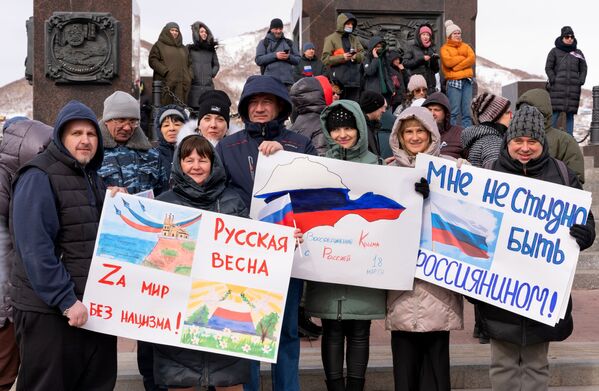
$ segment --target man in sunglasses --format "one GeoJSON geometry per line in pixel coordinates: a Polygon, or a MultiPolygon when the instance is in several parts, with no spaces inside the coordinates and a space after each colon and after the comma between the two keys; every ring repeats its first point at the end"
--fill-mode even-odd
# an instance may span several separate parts
{"type": "Polygon", "coordinates": [[[571,135],[573,134],[574,120],[574,115],[577,114],[580,98],[582,85],[585,83],[587,72],[587,66],[585,58],[583,54],[577,47],[577,41],[570,26],[562,27],[560,36],[555,39],[555,47],[551,49],[547,57],[545,69],[548,79],[548,84],[547,88],[550,94],[553,112],[552,122],[552,126],[556,128],[559,117],[563,111],[566,115],[566,131],[571,135]]]}
{"type": "Polygon", "coordinates": [[[138,101],[128,93],[121,91],[116,91],[104,101],[103,118],[99,121],[102,133],[105,153],[102,166],[98,172],[108,188],[117,187],[122,191],[132,194],[152,189],[156,196],[168,188],[168,178],[165,170],[160,160],[158,151],[154,149],[139,125],[140,113],[140,107],[138,101]]]}

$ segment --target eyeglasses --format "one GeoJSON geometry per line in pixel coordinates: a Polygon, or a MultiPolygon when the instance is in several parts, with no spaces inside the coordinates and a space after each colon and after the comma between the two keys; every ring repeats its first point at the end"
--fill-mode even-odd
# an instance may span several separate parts
{"type": "Polygon", "coordinates": [[[132,128],[136,128],[139,124],[139,120],[133,119],[116,118],[111,120],[119,126],[123,126],[128,125],[132,128]]]}
{"type": "Polygon", "coordinates": [[[566,35],[565,34],[564,39],[572,39],[575,37],[572,35],[566,35]]]}
{"type": "Polygon", "coordinates": [[[428,90],[425,88],[417,88],[412,91],[415,93],[424,93],[428,90]]]}

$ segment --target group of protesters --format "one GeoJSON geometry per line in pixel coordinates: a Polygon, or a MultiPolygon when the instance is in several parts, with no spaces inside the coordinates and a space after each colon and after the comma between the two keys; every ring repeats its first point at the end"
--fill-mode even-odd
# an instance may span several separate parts
{"type": "MultiPolygon", "coordinates": [[[[581,152],[571,134],[554,128],[553,94],[538,88],[519,96],[514,113],[509,99],[486,92],[472,99],[474,51],[461,39],[461,28],[448,19],[445,24],[447,40],[437,53],[432,26],[425,23],[415,29],[415,43],[404,53],[389,51],[383,37],[373,36],[366,50],[355,33],[359,21],[349,12],[337,17],[337,29],[324,40],[321,62],[315,58],[315,44],[305,43],[300,57],[292,41],[284,37],[282,20],[272,19],[267,36],[257,44],[255,61],[263,74],[247,78],[237,107],[244,129],[229,135],[231,101],[225,92],[214,89],[213,79],[219,70],[215,39],[205,23],[192,24],[193,44],[185,47],[177,23],[167,23],[149,54],[155,80],[163,81],[162,105],[154,116],[159,141],[152,143],[140,125],[140,104],[132,95],[119,90],[106,98],[100,119],[80,101],[70,101],[57,114],[54,127],[18,116],[6,122],[0,152],[0,242],[3,296],[0,367],[0,389],[10,389],[20,367],[16,390],[113,390],[117,378],[116,338],[82,329],[90,314],[82,302],[105,193],[138,193],[152,189],[158,200],[248,218],[257,160],[282,150],[368,164],[414,167],[418,153],[446,158],[458,167],[467,164],[578,188],[585,179],[581,152]],[[391,120],[385,137],[381,123],[391,120]],[[444,77],[441,87],[436,78],[441,69],[444,77]]],[[[449,332],[463,328],[463,296],[416,278],[412,291],[392,291],[290,278],[281,330],[277,363],[272,365],[272,388],[277,391],[299,391],[300,313],[322,320],[322,362],[328,391],[359,391],[365,388],[371,320],[384,319],[391,336],[395,390],[450,390],[449,332]]],[[[547,355],[549,342],[566,339],[572,331],[571,304],[564,318],[554,328],[484,303],[476,303],[478,314],[477,335],[490,339],[492,355],[490,373],[493,390],[546,389],[549,379],[547,355]]],[[[138,341],[138,364],[146,390],[189,389],[206,384],[218,390],[260,390],[260,363],[241,358],[138,341]]],[[[565,26],[550,60],[559,69],[548,79],[551,85],[559,84],[561,67],[585,60],[582,54],[569,56],[563,47],[578,54],[572,29],[565,26]]],[[[594,218],[590,212],[587,222],[570,226],[570,234],[584,251],[595,239],[594,218]]],[[[414,184],[414,191],[428,198],[429,183],[423,178],[414,184]]],[[[303,233],[296,229],[295,236],[301,243],[303,233]]]]}

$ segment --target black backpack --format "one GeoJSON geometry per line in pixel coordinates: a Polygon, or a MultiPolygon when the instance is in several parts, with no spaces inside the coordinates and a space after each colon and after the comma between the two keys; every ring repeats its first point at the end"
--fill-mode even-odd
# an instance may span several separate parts
{"type": "MultiPolygon", "coordinates": [[[[290,49],[290,51],[293,46],[293,42],[290,39],[286,38],[283,38],[286,42],[290,49]]],[[[268,47],[267,40],[266,38],[262,40],[265,49],[265,53],[268,53],[268,47]]],[[[260,75],[264,75],[266,67],[266,65],[261,65],[260,68],[260,75]]],[[[283,40],[278,40],[274,48],[273,47],[273,52],[276,52],[276,50],[282,41],[283,40]]]]}

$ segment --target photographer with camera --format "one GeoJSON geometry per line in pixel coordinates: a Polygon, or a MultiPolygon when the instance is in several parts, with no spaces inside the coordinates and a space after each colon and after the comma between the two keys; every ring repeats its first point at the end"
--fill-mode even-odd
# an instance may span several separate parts
{"type": "Polygon", "coordinates": [[[264,39],[259,42],[256,49],[255,63],[260,66],[261,74],[271,76],[279,80],[289,88],[294,82],[294,66],[299,64],[301,58],[299,54],[295,49],[291,40],[284,37],[283,28],[283,23],[281,19],[276,18],[271,21],[269,31],[264,39]]]}
{"type": "Polygon", "coordinates": [[[412,75],[419,74],[425,78],[428,87],[428,95],[438,90],[435,75],[440,71],[439,58],[434,42],[434,33],[431,25],[427,23],[422,23],[415,31],[414,43],[408,47],[404,56],[403,61],[404,66],[409,70],[412,75]]]}

